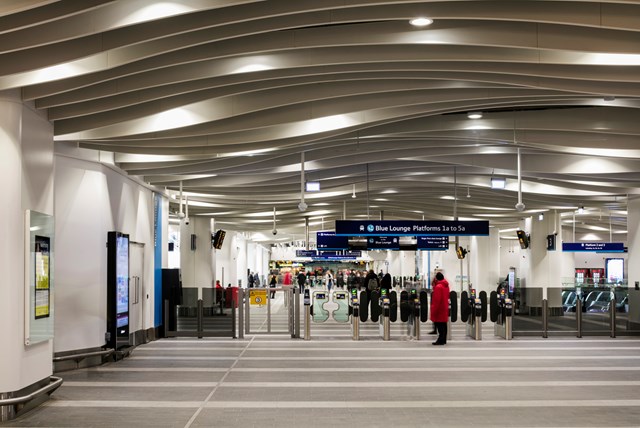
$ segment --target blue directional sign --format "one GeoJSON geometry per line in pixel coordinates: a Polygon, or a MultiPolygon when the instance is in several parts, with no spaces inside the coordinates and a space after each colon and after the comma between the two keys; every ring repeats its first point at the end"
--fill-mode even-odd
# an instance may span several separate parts
{"type": "Polygon", "coordinates": [[[400,248],[399,238],[396,236],[368,236],[367,239],[367,249],[378,249],[399,250],[400,248]]]}
{"type": "Polygon", "coordinates": [[[348,249],[348,236],[336,236],[335,232],[317,232],[316,239],[316,247],[320,250],[339,250],[348,249]]]}
{"type": "Polygon", "coordinates": [[[366,220],[362,221],[336,220],[336,236],[431,236],[435,235],[458,236],[485,236],[489,235],[489,221],[420,221],[370,221],[366,220]]]}
{"type": "Polygon", "coordinates": [[[296,257],[316,257],[317,253],[315,250],[296,250],[296,257]]]}
{"type": "Polygon", "coordinates": [[[583,243],[562,243],[562,252],[588,252],[611,253],[616,253],[625,252],[624,243],[593,242],[587,242],[583,243]]]}
{"type": "Polygon", "coordinates": [[[442,251],[444,250],[448,250],[449,246],[449,236],[417,236],[417,250],[438,250],[442,251]]]}
{"type": "Polygon", "coordinates": [[[344,251],[343,255],[350,257],[362,257],[362,251],[358,250],[352,250],[350,251],[344,251]]]}

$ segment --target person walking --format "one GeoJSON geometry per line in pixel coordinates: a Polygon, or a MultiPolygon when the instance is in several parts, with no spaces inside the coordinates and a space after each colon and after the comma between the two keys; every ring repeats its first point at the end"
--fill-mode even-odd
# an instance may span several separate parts
{"type": "Polygon", "coordinates": [[[391,284],[392,280],[391,279],[391,275],[387,272],[382,278],[380,282],[380,289],[386,289],[388,294],[389,293],[390,293],[392,285],[391,284]]]}
{"type": "Polygon", "coordinates": [[[334,280],[332,273],[329,269],[327,272],[326,278],[326,282],[328,291],[329,296],[330,295],[334,280]]]}
{"type": "MultiPolygon", "coordinates": [[[[276,288],[277,282],[277,275],[273,274],[270,281],[270,288],[276,288]]],[[[272,300],[275,296],[275,291],[271,291],[270,293],[270,297],[272,300]]]]}
{"type": "Polygon", "coordinates": [[[431,313],[431,321],[433,322],[438,333],[438,339],[431,345],[445,345],[447,336],[447,328],[449,305],[449,286],[448,282],[444,277],[442,273],[438,272],[436,275],[434,285],[431,296],[432,296],[430,311],[431,313]]]}
{"type": "Polygon", "coordinates": [[[300,290],[301,295],[304,292],[305,284],[307,277],[305,274],[304,270],[300,270],[300,271],[297,276],[297,280],[300,290]]]}

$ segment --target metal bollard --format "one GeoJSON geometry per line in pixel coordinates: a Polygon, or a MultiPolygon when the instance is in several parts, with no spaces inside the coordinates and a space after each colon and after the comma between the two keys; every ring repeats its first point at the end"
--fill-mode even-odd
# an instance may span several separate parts
{"type": "Polygon", "coordinates": [[[548,338],[548,319],[549,315],[548,304],[548,300],[543,298],[542,303],[542,330],[543,328],[542,334],[543,332],[542,337],[544,338],[548,338]]]}
{"type": "Polygon", "coordinates": [[[482,308],[480,299],[475,299],[474,306],[475,312],[474,310],[475,323],[474,336],[475,340],[482,340],[482,325],[481,316],[482,308]]]}
{"type": "Polygon", "coordinates": [[[577,336],[578,338],[582,338],[582,302],[580,298],[576,299],[576,314],[577,336]]]}
{"type": "Polygon", "coordinates": [[[509,299],[505,299],[505,309],[506,307],[505,315],[506,315],[504,320],[505,324],[505,339],[510,341],[513,337],[512,329],[513,329],[512,323],[513,321],[513,302],[509,299]]]}
{"type": "Polygon", "coordinates": [[[383,340],[388,341],[390,340],[390,310],[389,305],[385,303],[383,310],[383,340]]]}
{"type": "Polygon", "coordinates": [[[414,339],[416,340],[420,340],[420,302],[417,298],[414,301],[414,339]]]}

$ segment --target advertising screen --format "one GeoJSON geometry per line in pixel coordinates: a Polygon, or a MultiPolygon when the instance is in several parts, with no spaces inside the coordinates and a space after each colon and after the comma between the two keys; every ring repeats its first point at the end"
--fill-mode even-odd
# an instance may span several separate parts
{"type": "Polygon", "coordinates": [[[607,258],[606,261],[606,278],[609,283],[619,283],[623,282],[624,276],[624,259],[620,258],[607,258]]]}
{"type": "Polygon", "coordinates": [[[128,236],[120,235],[116,237],[116,266],[117,296],[116,311],[117,327],[125,326],[129,324],[128,316],[129,308],[129,241],[128,236]]]}
{"type": "Polygon", "coordinates": [[[50,238],[35,235],[35,249],[34,253],[35,257],[35,319],[45,318],[50,316],[50,238]]]}

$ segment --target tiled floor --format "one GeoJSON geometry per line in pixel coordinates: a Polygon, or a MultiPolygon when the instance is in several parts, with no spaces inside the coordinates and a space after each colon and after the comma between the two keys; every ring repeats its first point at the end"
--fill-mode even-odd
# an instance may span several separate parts
{"type": "Polygon", "coordinates": [[[312,326],[312,341],[292,340],[286,335],[252,335],[244,339],[160,340],[137,348],[130,358],[101,367],[60,373],[65,382],[47,404],[11,422],[5,426],[37,427],[329,427],[352,426],[373,427],[514,426],[603,427],[640,425],[640,340],[627,338],[596,338],[518,339],[508,342],[494,337],[491,329],[485,328],[482,342],[465,338],[463,324],[455,325],[452,340],[444,347],[430,346],[434,336],[426,335],[429,325],[424,325],[422,341],[409,340],[400,326],[394,326],[391,342],[380,340],[377,325],[364,325],[362,341],[352,341],[348,324],[327,323],[312,326]]]}

